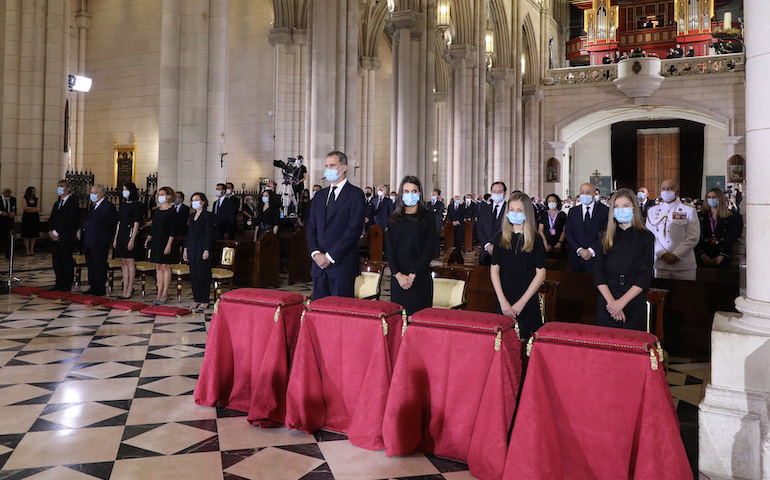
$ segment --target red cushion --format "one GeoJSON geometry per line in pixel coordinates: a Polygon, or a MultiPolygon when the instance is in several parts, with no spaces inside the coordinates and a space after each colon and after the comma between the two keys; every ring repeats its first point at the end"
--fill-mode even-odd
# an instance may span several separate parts
{"type": "Polygon", "coordinates": [[[157,305],[155,306],[151,306],[144,308],[139,312],[142,314],[147,315],[176,316],[176,317],[188,315],[192,313],[192,311],[185,308],[165,306],[161,305],[157,305]]]}
{"type": "Polygon", "coordinates": [[[38,287],[26,286],[18,286],[13,289],[12,292],[19,295],[35,297],[44,292],[46,292],[46,289],[38,287]]]}
{"type": "Polygon", "coordinates": [[[645,332],[625,329],[601,327],[576,323],[548,322],[534,334],[535,343],[554,343],[636,353],[649,355],[649,350],[656,347],[657,338],[652,334],[645,332]]]}
{"type": "Polygon", "coordinates": [[[70,292],[56,291],[44,291],[39,294],[38,297],[47,299],[56,300],[64,300],[69,298],[70,292]]]}
{"type": "Polygon", "coordinates": [[[395,303],[390,302],[358,299],[345,297],[336,297],[330,296],[311,302],[311,303],[308,311],[347,315],[351,315],[359,317],[372,317],[379,319],[396,314],[401,314],[403,307],[395,303]]]}
{"type": "Polygon", "coordinates": [[[105,309],[113,309],[122,310],[130,312],[135,311],[139,311],[145,308],[149,307],[149,305],[145,303],[140,302],[136,302],[128,300],[115,300],[117,301],[112,301],[102,304],[101,307],[105,309]]]}
{"type": "Polygon", "coordinates": [[[225,292],[221,297],[224,300],[236,302],[264,305],[276,307],[293,305],[301,303],[305,301],[305,297],[301,294],[276,290],[253,288],[242,288],[225,292]]]}
{"type": "Polygon", "coordinates": [[[72,294],[67,297],[67,299],[74,303],[88,305],[88,306],[101,305],[110,302],[110,299],[104,297],[92,295],[76,294],[72,294]]]}
{"type": "Polygon", "coordinates": [[[514,326],[515,320],[503,315],[498,314],[461,310],[456,310],[429,308],[420,311],[411,316],[410,323],[418,324],[430,327],[446,328],[456,330],[488,332],[495,333],[499,330],[506,330],[514,326]]]}

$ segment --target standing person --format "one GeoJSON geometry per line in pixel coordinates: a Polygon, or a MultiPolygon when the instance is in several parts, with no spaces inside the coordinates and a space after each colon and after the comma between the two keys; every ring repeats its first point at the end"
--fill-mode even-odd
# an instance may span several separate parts
{"type": "Polygon", "coordinates": [[[244,230],[249,231],[255,229],[256,211],[256,206],[254,205],[254,201],[253,196],[247,195],[244,200],[241,212],[243,219],[243,224],[244,230]]]}
{"type": "Polygon", "coordinates": [[[10,258],[10,253],[13,246],[13,242],[10,238],[11,233],[14,229],[15,218],[17,211],[16,197],[11,196],[12,192],[10,188],[4,189],[0,198],[0,247],[4,251],[6,258],[10,258]]]}
{"type": "Polygon", "coordinates": [[[41,209],[38,197],[36,195],[36,188],[30,185],[26,190],[23,199],[23,211],[21,225],[21,235],[24,241],[26,255],[30,256],[35,255],[34,250],[36,240],[39,236],[40,228],[40,213],[41,209]]]}
{"type": "Polygon", "coordinates": [[[641,212],[644,219],[646,219],[648,214],[649,209],[655,205],[655,201],[649,198],[649,190],[645,187],[640,187],[637,192],[637,196],[641,212]]]}
{"type": "Polygon", "coordinates": [[[459,250],[462,250],[463,246],[463,221],[465,214],[465,206],[462,202],[459,195],[455,195],[452,203],[448,206],[447,211],[446,219],[452,223],[454,231],[454,247],[459,250]]]}
{"type": "Polygon", "coordinates": [[[133,181],[123,184],[122,191],[122,197],[126,200],[121,204],[118,214],[118,223],[113,242],[113,256],[120,259],[123,285],[120,299],[128,299],[132,297],[134,289],[134,283],[136,272],[135,263],[140,251],[138,240],[138,235],[145,213],[145,207],[139,200],[139,192],[133,181]]]}
{"type": "Polygon", "coordinates": [[[581,184],[579,199],[581,207],[571,208],[567,216],[566,237],[569,248],[568,256],[570,267],[577,272],[593,272],[595,252],[594,246],[600,243],[601,233],[606,227],[608,216],[608,208],[598,202],[599,196],[598,190],[590,183],[581,184]]]}
{"type": "Polygon", "coordinates": [[[210,289],[212,274],[211,252],[215,241],[216,231],[213,213],[207,211],[208,201],[204,193],[196,192],[191,197],[192,212],[189,218],[188,234],[183,252],[183,259],[189,263],[191,284],[195,304],[190,308],[196,313],[204,313],[210,302],[210,289]]]}
{"type": "Polygon", "coordinates": [[[546,277],[545,262],[545,250],[542,238],[536,231],[537,222],[530,198],[525,193],[513,193],[507,204],[506,220],[496,239],[492,255],[492,265],[490,269],[490,275],[501,313],[515,319],[519,325],[521,338],[526,340],[543,324],[537,293],[546,277]]]}
{"type": "Polygon", "coordinates": [[[77,235],[82,242],[87,268],[89,287],[84,294],[100,296],[105,296],[108,265],[108,256],[114,237],[117,214],[115,205],[105,198],[106,190],[104,186],[98,184],[91,187],[89,198],[92,204],[80,230],[77,235]]]}
{"type": "Polygon", "coordinates": [[[678,185],[673,179],[666,179],[661,184],[661,195],[662,203],[648,210],[647,227],[655,236],[655,277],[682,280],[695,280],[697,267],[694,250],[700,238],[700,224],[695,208],[681,203],[678,190],[678,185]]]}
{"type": "Polygon", "coordinates": [[[238,227],[237,216],[241,206],[239,198],[234,195],[234,184],[231,182],[226,182],[225,202],[227,205],[226,211],[228,223],[228,229],[227,234],[229,239],[234,240],[237,236],[238,227]]]}
{"type": "Polygon", "coordinates": [[[255,242],[263,233],[271,232],[277,235],[279,226],[280,216],[280,212],[279,207],[271,203],[271,197],[268,191],[263,191],[261,198],[261,206],[260,206],[256,217],[254,239],[255,242]]]}
{"type": "Polygon", "coordinates": [[[596,265],[594,271],[594,282],[599,292],[597,311],[597,325],[646,331],[646,293],[653,277],[653,262],[654,236],[646,228],[637,200],[632,190],[624,188],[615,192],[610,199],[609,204],[610,211],[607,226],[600,245],[597,245],[596,265]]]}
{"type": "Polygon", "coordinates": [[[373,211],[374,223],[384,230],[383,231],[387,230],[389,223],[389,219],[394,210],[394,203],[391,197],[388,196],[385,185],[380,185],[377,189],[377,197],[373,201],[373,211]]]}
{"type": "Polygon", "coordinates": [[[333,151],[328,154],[325,160],[325,178],[332,184],[319,192],[312,203],[307,225],[307,242],[312,260],[313,294],[314,300],[330,295],[348,297],[353,297],[355,280],[360,271],[360,266],[357,245],[364,223],[364,198],[363,191],[349,183],[346,177],[348,166],[348,160],[345,154],[339,151],[333,151]]]}
{"type": "Polygon", "coordinates": [[[184,204],[185,194],[181,191],[176,191],[174,198],[174,205],[173,207],[175,212],[174,217],[173,233],[175,238],[183,238],[187,236],[188,222],[191,208],[184,204]]]}
{"type": "Polygon", "coordinates": [[[73,247],[80,222],[80,210],[77,197],[71,193],[71,188],[67,180],[59,180],[57,187],[58,198],[52,207],[52,211],[48,221],[48,234],[51,241],[52,264],[55,274],[55,283],[51,290],[70,292],[74,281],[74,262],[72,256],[73,247]]]}
{"type": "Polygon", "coordinates": [[[311,201],[310,191],[306,188],[302,193],[299,202],[297,211],[298,215],[298,224],[302,229],[306,225],[309,215],[310,211],[311,201]]]}
{"type": "Polygon", "coordinates": [[[171,275],[170,265],[173,261],[172,248],[174,240],[173,231],[174,212],[173,207],[174,190],[169,187],[163,187],[158,190],[157,202],[158,206],[153,217],[151,228],[151,233],[147,238],[145,246],[149,245],[151,252],[150,260],[156,264],[157,297],[152,305],[162,305],[167,301],[171,275]]]}
{"type": "Polygon", "coordinates": [[[230,230],[229,221],[229,213],[227,208],[225,195],[227,186],[222,183],[217,183],[215,191],[215,198],[212,207],[217,229],[217,239],[224,239],[230,230]]]}
{"type": "Polygon", "coordinates": [[[365,204],[364,210],[365,222],[365,231],[374,224],[374,214],[373,193],[373,188],[368,186],[364,188],[365,204]]]}
{"type": "Polygon", "coordinates": [[[555,257],[561,256],[565,242],[565,227],[567,220],[567,214],[561,211],[562,203],[560,198],[555,194],[551,194],[546,197],[546,203],[547,209],[541,213],[539,224],[539,232],[543,239],[547,255],[549,252],[555,257]]]}
{"type": "Polygon", "coordinates": [[[294,163],[294,168],[292,174],[292,186],[295,198],[295,199],[299,200],[301,194],[305,188],[305,182],[307,181],[308,173],[306,166],[303,165],[303,157],[300,155],[298,155],[294,163]]]}
{"type": "Polygon", "coordinates": [[[436,189],[431,192],[431,197],[430,202],[427,207],[433,215],[435,225],[437,242],[436,240],[436,255],[440,255],[440,242],[442,227],[445,209],[445,205],[441,197],[441,190],[436,189]]]}
{"type": "Polygon", "coordinates": [[[480,265],[490,265],[492,253],[494,248],[494,242],[497,235],[502,230],[502,221],[506,214],[505,196],[507,192],[507,187],[504,182],[498,181],[492,184],[490,188],[492,192],[490,198],[491,204],[482,201],[479,205],[477,229],[478,233],[479,243],[482,247],[481,254],[479,260],[480,265]]]}
{"type": "Polygon", "coordinates": [[[416,176],[405,176],[400,185],[401,197],[397,199],[395,209],[390,219],[390,226],[385,236],[387,257],[392,274],[391,279],[391,300],[403,306],[408,315],[432,306],[433,284],[430,267],[431,260],[436,250],[437,238],[433,213],[427,208],[422,200],[422,184],[416,176]]]}
{"type": "Polygon", "coordinates": [[[700,240],[695,249],[696,259],[700,266],[714,268],[730,268],[731,264],[733,246],[740,236],[743,228],[741,215],[729,211],[726,197],[719,188],[713,188],[707,192],[706,202],[702,207],[700,214],[701,233],[700,240]]]}

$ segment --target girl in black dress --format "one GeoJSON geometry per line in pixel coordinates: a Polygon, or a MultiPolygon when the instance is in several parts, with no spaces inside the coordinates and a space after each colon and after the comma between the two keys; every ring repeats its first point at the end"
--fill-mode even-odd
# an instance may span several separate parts
{"type": "Polygon", "coordinates": [[[188,234],[183,252],[183,259],[189,263],[192,289],[195,304],[190,308],[196,313],[203,313],[209,305],[211,278],[211,253],[216,235],[214,215],[207,210],[208,204],[207,198],[204,193],[196,192],[191,198],[192,213],[189,218],[188,227],[188,234]]]}
{"type": "Polygon", "coordinates": [[[566,213],[561,211],[562,203],[559,197],[555,194],[549,194],[546,199],[546,208],[540,216],[539,227],[539,232],[543,239],[547,255],[556,258],[561,257],[564,251],[563,246],[565,242],[565,228],[567,217],[566,213]]]}
{"type": "Polygon", "coordinates": [[[298,218],[298,225],[303,228],[306,222],[309,216],[311,202],[310,193],[308,189],[304,189],[301,194],[300,197],[297,210],[298,218]]]}
{"type": "Polygon", "coordinates": [[[609,202],[608,224],[601,244],[594,247],[596,253],[594,274],[594,282],[600,294],[597,309],[597,325],[646,331],[646,292],[653,278],[654,236],[646,227],[634,192],[629,189],[620,189],[613,194],[609,202]]]}
{"type": "Polygon", "coordinates": [[[36,196],[36,188],[30,185],[26,190],[23,199],[23,211],[21,225],[21,235],[23,239],[27,257],[28,256],[34,255],[34,248],[36,240],[39,236],[40,228],[40,207],[39,200],[36,196]]]}
{"type": "Polygon", "coordinates": [[[387,257],[391,271],[391,300],[405,307],[407,314],[411,315],[420,310],[431,307],[433,294],[433,283],[430,266],[431,260],[436,249],[437,240],[434,217],[431,211],[427,209],[422,199],[422,184],[416,176],[406,176],[401,182],[399,189],[401,193],[397,198],[394,212],[389,216],[389,225],[385,237],[387,257]]]}
{"type": "Polygon", "coordinates": [[[271,232],[277,235],[279,226],[280,216],[279,205],[274,205],[271,201],[270,191],[264,190],[261,197],[261,205],[257,207],[258,212],[255,219],[255,226],[254,241],[256,241],[258,237],[267,232],[271,232]]]}
{"type": "Polygon", "coordinates": [[[151,233],[147,238],[146,245],[150,244],[151,254],[150,260],[156,264],[157,292],[157,297],[153,304],[158,305],[164,304],[168,298],[168,292],[171,279],[171,273],[170,264],[173,263],[172,248],[174,240],[173,233],[174,210],[173,205],[175,194],[173,189],[169,187],[163,187],[158,190],[157,201],[158,206],[152,218],[151,233]]]}
{"type": "Polygon", "coordinates": [[[119,213],[119,220],[113,243],[113,257],[121,259],[122,285],[122,294],[119,299],[129,299],[133,295],[136,270],[135,263],[139,253],[137,238],[145,210],[143,205],[139,200],[138,189],[134,183],[128,182],[123,185],[122,192],[123,201],[120,206],[119,213]]]}
{"type": "Polygon", "coordinates": [[[733,246],[740,236],[743,228],[741,215],[731,212],[728,207],[726,197],[719,188],[712,188],[707,194],[706,202],[699,213],[701,224],[701,237],[695,251],[699,266],[710,268],[730,268],[733,246]]]}
{"type": "Polygon", "coordinates": [[[542,238],[537,232],[536,227],[537,223],[535,211],[530,198],[522,192],[514,192],[508,202],[508,211],[501,230],[496,239],[492,255],[492,264],[490,268],[490,275],[501,313],[515,319],[519,326],[521,339],[528,339],[543,323],[537,293],[546,276],[545,263],[545,250],[542,238]]]}

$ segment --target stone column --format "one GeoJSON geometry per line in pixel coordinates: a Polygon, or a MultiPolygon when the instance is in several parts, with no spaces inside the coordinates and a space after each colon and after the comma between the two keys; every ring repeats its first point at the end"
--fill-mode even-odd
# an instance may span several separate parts
{"type": "Polygon", "coordinates": [[[745,3],[746,79],[747,196],[742,208],[748,221],[746,231],[746,296],[736,299],[736,308],[743,314],[719,313],[715,315],[712,334],[712,362],[711,379],[699,411],[699,471],[711,478],[731,478],[753,479],[770,478],[770,378],[768,367],[770,360],[770,274],[767,267],[770,263],[770,231],[763,220],[770,216],[770,164],[765,159],[765,151],[770,138],[770,97],[766,93],[767,76],[770,71],[770,2],[754,2],[745,3]]]}
{"type": "Polygon", "coordinates": [[[362,186],[374,186],[374,123],[373,114],[375,99],[375,74],[381,65],[380,59],[376,57],[361,57],[361,64],[363,72],[361,82],[361,112],[360,125],[361,123],[360,158],[362,186]]]}
{"type": "Polygon", "coordinates": [[[446,55],[452,69],[452,75],[450,89],[450,99],[452,106],[452,128],[451,135],[452,141],[451,164],[452,194],[464,195],[471,192],[473,187],[473,155],[472,130],[475,119],[472,106],[474,100],[473,69],[477,63],[477,56],[476,47],[471,45],[451,45],[447,50],[446,55]]]}
{"type": "Polygon", "coordinates": [[[542,88],[535,86],[524,87],[523,95],[524,111],[523,119],[524,135],[523,181],[524,192],[531,196],[539,196],[541,187],[540,182],[540,166],[542,162],[541,121],[541,106],[543,94],[542,88]]]}
{"type": "MultiPolygon", "coordinates": [[[[275,28],[270,31],[268,40],[275,48],[276,71],[274,120],[275,126],[274,158],[284,160],[289,157],[306,156],[303,150],[304,140],[301,134],[304,124],[304,106],[301,95],[302,87],[301,83],[304,71],[303,56],[304,44],[298,43],[293,32],[288,28],[275,28]]],[[[281,178],[281,172],[276,170],[274,177],[281,178]]],[[[297,37],[303,41],[304,37],[301,33],[297,37]]]]}
{"type": "Polygon", "coordinates": [[[447,99],[448,96],[446,92],[434,92],[435,110],[435,129],[432,133],[435,139],[436,148],[438,161],[437,162],[438,175],[432,188],[436,188],[440,189],[445,200],[453,194],[450,190],[451,185],[448,166],[450,165],[449,145],[450,141],[448,104],[447,99]]]}
{"type": "Polygon", "coordinates": [[[725,161],[734,155],[736,150],[735,146],[745,137],[742,136],[725,136],[721,138],[725,147],[725,161]]]}
{"type": "MultiPolygon", "coordinates": [[[[75,136],[74,141],[75,158],[74,165],[77,170],[82,170],[84,166],[83,152],[84,146],[85,110],[85,93],[79,92],[73,92],[72,98],[76,100],[75,116],[72,115],[74,105],[70,105],[70,116],[74,118],[74,122],[70,120],[74,127],[75,136]]],[[[87,29],[89,28],[91,19],[90,13],[86,10],[81,10],[76,13],[75,21],[78,31],[78,58],[77,73],[80,75],[86,75],[86,55],[87,29]]]]}
{"type": "Polygon", "coordinates": [[[492,106],[493,111],[492,120],[491,161],[490,181],[503,181],[510,184],[511,172],[511,131],[512,127],[511,116],[511,98],[514,79],[514,71],[509,68],[493,68],[487,73],[487,78],[492,88],[492,95],[493,99],[492,106]]]}
{"type": "Polygon", "coordinates": [[[391,151],[390,188],[395,190],[409,168],[411,173],[416,174],[414,162],[416,150],[415,138],[417,98],[414,79],[417,74],[413,60],[412,31],[417,25],[417,15],[410,11],[392,12],[388,22],[393,31],[394,44],[393,49],[393,76],[394,88],[393,109],[393,129],[390,133],[395,141],[394,147],[391,151]]]}

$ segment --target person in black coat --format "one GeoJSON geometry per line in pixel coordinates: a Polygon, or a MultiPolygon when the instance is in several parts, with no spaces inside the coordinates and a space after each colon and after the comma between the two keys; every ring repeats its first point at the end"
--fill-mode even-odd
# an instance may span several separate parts
{"type": "Polygon", "coordinates": [[[446,220],[451,221],[454,228],[454,245],[456,249],[462,250],[463,246],[463,223],[465,216],[465,206],[462,202],[459,195],[455,195],[452,202],[447,208],[446,220]]]}
{"type": "Polygon", "coordinates": [[[211,256],[216,234],[216,230],[213,213],[207,211],[208,201],[204,193],[196,192],[191,197],[192,212],[189,218],[188,234],[183,252],[183,259],[189,263],[191,284],[195,304],[190,308],[196,313],[203,313],[210,303],[210,290],[212,274],[212,260],[211,256]]]}
{"type": "Polygon", "coordinates": [[[408,315],[432,306],[433,286],[430,263],[438,243],[432,211],[427,209],[422,199],[422,184],[416,176],[405,176],[400,185],[401,196],[397,198],[395,210],[390,219],[390,226],[385,236],[387,257],[392,274],[391,279],[391,300],[405,308],[408,315]]]}
{"type": "Polygon", "coordinates": [[[174,190],[170,187],[165,186],[158,190],[157,201],[158,206],[153,217],[150,234],[147,238],[145,244],[150,246],[150,261],[156,264],[157,297],[153,305],[163,305],[168,299],[168,292],[171,280],[171,273],[170,264],[175,262],[172,250],[174,241],[173,226],[175,212],[173,208],[174,190]]]}
{"type": "Polygon", "coordinates": [[[121,299],[129,299],[133,294],[133,287],[136,271],[135,263],[139,255],[141,245],[137,241],[141,225],[145,215],[145,205],[139,201],[139,194],[136,185],[132,182],[123,184],[122,197],[126,200],[121,204],[118,214],[119,219],[113,242],[113,256],[121,260],[122,282],[123,280],[121,299]]]}
{"type": "Polygon", "coordinates": [[[316,194],[312,203],[306,229],[308,247],[312,260],[313,298],[317,299],[332,295],[336,296],[353,297],[355,290],[355,279],[360,271],[360,260],[357,246],[364,224],[364,195],[361,189],[350,184],[346,177],[348,162],[346,155],[338,150],[328,154],[325,160],[325,178],[332,184],[316,194]]]}
{"type": "Polygon", "coordinates": [[[712,188],[707,194],[706,202],[699,213],[701,225],[701,238],[695,249],[695,253],[699,266],[709,268],[730,268],[733,254],[733,247],[743,231],[743,223],[741,215],[730,211],[728,207],[726,197],[719,188],[712,188]]]}
{"type": "Polygon", "coordinates": [[[225,198],[227,206],[228,234],[229,239],[234,240],[237,236],[238,228],[237,215],[241,208],[240,199],[234,195],[234,184],[227,181],[226,186],[225,198]]]}
{"type": "Polygon", "coordinates": [[[614,193],[610,199],[610,216],[600,243],[596,245],[596,259],[594,271],[594,282],[599,292],[597,308],[597,325],[646,331],[646,293],[653,278],[654,236],[645,226],[634,192],[629,189],[620,189],[614,193]]]}
{"type": "Polygon", "coordinates": [[[27,256],[35,255],[34,250],[35,244],[40,235],[40,212],[41,210],[40,199],[36,196],[36,187],[30,186],[26,189],[22,202],[22,210],[23,208],[21,227],[21,235],[23,239],[27,256]]]}
{"type": "Polygon", "coordinates": [[[310,191],[308,189],[304,189],[300,197],[297,210],[298,218],[298,224],[302,229],[306,225],[309,215],[310,211],[311,201],[310,191]]]}
{"type": "Polygon", "coordinates": [[[385,231],[388,227],[389,223],[389,219],[394,210],[394,203],[388,195],[384,185],[380,185],[377,190],[377,197],[373,199],[372,203],[373,205],[373,210],[374,224],[376,224],[385,231]]]}
{"type": "MultiPolygon", "coordinates": [[[[436,231],[437,239],[441,239],[442,226],[443,224],[444,215],[446,208],[441,196],[441,191],[437,189],[431,192],[430,202],[425,206],[430,210],[433,215],[436,231]]],[[[440,242],[437,240],[436,244],[436,255],[440,254],[440,242]]]]}
{"type": "Polygon", "coordinates": [[[602,231],[606,228],[608,216],[608,208],[595,200],[595,187],[589,183],[583,183],[580,188],[580,204],[569,210],[566,227],[566,237],[569,249],[567,253],[570,267],[577,272],[593,272],[594,260],[596,253],[595,246],[599,241],[602,231]]]}
{"type": "Polygon", "coordinates": [[[491,184],[491,204],[481,202],[478,214],[477,229],[479,241],[482,249],[479,261],[480,265],[490,265],[496,236],[500,233],[502,226],[502,221],[506,214],[506,205],[505,198],[507,191],[507,187],[504,182],[498,181],[491,184]]]}
{"type": "Polygon", "coordinates": [[[108,254],[114,238],[115,228],[117,221],[117,212],[114,204],[105,198],[106,188],[102,185],[93,185],[90,190],[90,200],[92,204],[77,235],[82,242],[87,268],[89,287],[84,294],[100,296],[105,295],[108,265],[108,254]]]}
{"type": "Polygon", "coordinates": [[[173,228],[174,237],[183,238],[187,236],[187,226],[190,213],[190,207],[185,204],[184,205],[185,195],[182,191],[175,191],[174,207],[175,213],[174,217],[173,228]]]}
{"type": "Polygon", "coordinates": [[[17,211],[16,198],[11,195],[11,189],[5,188],[0,199],[0,247],[4,252],[6,258],[10,258],[10,252],[14,242],[9,238],[14,228],[15,218],[17,211]]]}
{"type": "Polygon", "coordinates": [[[364,209],[365,223],[365,231],[374,224],[374,212],[373,195],[373,191],[372,187],[367,187],[364,189],[365,203],[364,209]]]}
{"type": "Polygon", "coordinates": [[[226,197],[226,185],[222,183],[218,183],[215,192],[215,199],[213,200],[212,209],[216,223],[217,239],[224,239],[229,233],[231,229],[229,222],[230,222],[230,205],[229,201],[226,197]]]}
{"type": "Polygon", "coordinates": [[[277,236],[278,232],[280,219],[280,211],[278,206],[271,203],[271,197],[268,191],[263,191],[259,207],[257,207],[257,213],[255,219],[255,230],[253,238],[255,242],[259,237],[268,232],[271,232],[277,236]]]}
{"type": "Polygon", "coordinates": [[[555,194],[551,194],[546,197],[546,208],[539,216],[539,232],[543,238],[547,256],[554,258],[563,258],[564,246],[566,242],[565,226],[567,219],[567,214],[561,210],[562,206],[561,199],[555,194]]]}
{"type": "Polygon", "coordinates": [[[641,213],[644,219],[647,219],[648,210],[652,207],[656,205],[655,201],[649,198],[649,193],[647,187],[640,187],[637,192],[637,197],[641,213]]]}
{"type": "Polygon", "coordinates": [[[51,290],[70,292],[74,281],[74,262],[72,256],[73,248],[80,223],[80,210],[77,197],[71,193],[71,189],[67,180],[58,181],[57,192],[59,197],[52,207],[52,211],[48,221],[49,235],[51,242],[52,263],[55,276],[55,283],[51,290]]]}

